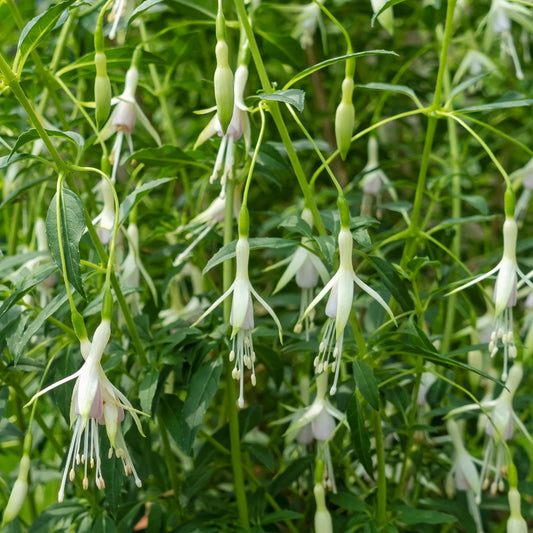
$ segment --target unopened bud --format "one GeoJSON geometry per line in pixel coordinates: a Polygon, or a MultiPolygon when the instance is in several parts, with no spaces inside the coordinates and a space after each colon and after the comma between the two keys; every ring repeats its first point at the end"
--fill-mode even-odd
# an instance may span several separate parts
{"type": "Polygon", "coordinates": [[[95,113],[98,129],[102,126],[108,118],[111,106],[111,87],[109,78],[106,69],[106,57],[104,53],[98,52],[95,55],[95,59],[96,73],[94,90],[96,110],[95,113]]]}
{"type": "Polygon", "coordinates": [[[342,97],[341,102],[337,108],[335,118],[335,130],[337,146],[342,159],[345,159],[351,144],[351,139],[355,122],[355,111],[352,99],[354,84],[353,79],[349,78],[345,78],[342,84],[342,97]]]}
{"type": "Polygon", "coordinates": [[[4,512],[2,525],[5,525],[15,519],[18,515],[26,498],[28,490],[28,483],[27,479],[30,465],[30,460],[27,455],[23,455],[20,462],[19,473],[12,490],[6,507],[4,512]]]}
{"type": "Polygon", "coordinates": [[[219,40],[216,45],[215,51],[216,55],[217,65],[214,76],[214,88],[218,119],[223,132],[225,134],[233,116],[234,104],[234,83],[232,70],[229,65],[228,56],[229,54],[228,47],[225,41],[219,40]]]}

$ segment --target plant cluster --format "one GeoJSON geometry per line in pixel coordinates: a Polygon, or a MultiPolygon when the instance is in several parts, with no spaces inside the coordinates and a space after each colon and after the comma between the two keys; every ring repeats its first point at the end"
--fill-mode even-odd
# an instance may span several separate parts
{"type": "Polygon", "coordinates": [[[533,519],[531,404],[533,337],[533,274],[530,199],[533,188],[533,152],[530,35],[533,31],[533,4],[527,0],[424,0],[313,0],[309,3],[250,0],[57,0],[0,0],[0,160],[2,225],[0,231],[0,489],[2,532],[103,531],[404,532],[525,533],[533,519]]]}

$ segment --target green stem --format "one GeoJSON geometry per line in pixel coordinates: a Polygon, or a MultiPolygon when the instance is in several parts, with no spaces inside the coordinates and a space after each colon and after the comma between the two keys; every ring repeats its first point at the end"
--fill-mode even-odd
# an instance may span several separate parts
{"type": "Polygon", "coordinates": [[[406,244],[402,258],[401,264],[404,268],[408,260],[412,258],[416,249],[418,236],[420,229],[420,213],[422,205],[423,196],[425,191],[427,174],[438,118],[437,112],[441,107],[441,99],[444,76],[446,70],[447,62],[448,50],[451,40],[453,25],[453,16],[456,3],[457,0],[449,0],[447,6],[444,38],[443,39],[433,101],[431,108],[427,126],[426,135],[422,156],[413,206],[410,229],[411,235],[406,244]]]}
{"type": "MultiPolygon", "coordinates": [[[[224,356],[223,359],[226,378],[226,387],[231,456],[234,479],[234,485],[240,524],[245,530],[249,529],[248,507],[244,482],[243,466],[242,462],[238,414],[237,402],[231,365],[228,357],[224,356]]],[[[233,239],[233,227],[234,223],[233,202],[234,180],[228,180],[227,186],[224,223],[224,245],[229,244],[233,239]]],[[[223,267],[223,291],[229,290],[233,277],[232,261],[225,261],[223,267]]],[[[231,299],[225,298],[223,307],[224,323],[229,325],[231,309],[231,299]]]]}
{"type": "Polygon", "coordinates": [[[44,127],[33,106],[20,85],[20,83],[1,53],[0,54],[0,70],[6,82],[19,102],[26,112],[32,125],[37,131],[40,137],[44,143],[56,165],[58,171],[65,169],[66,164],[54,145],[44,127]]]}
{"type": "MultiPolygon", "coordinates": [[[[174,127],[174,123],[168,106],[168,102],[165,96],[156,67],[153,63],[149,63],[149,70],[154,86],[156,96],[157,96],[162,113],[164,121],[165,128],[172,144],[177,146],[177,136],[174,127]]],[[[144,48],[146,51],[150,52],[146,28],[143,18],[139,16],[140,26],[139,26],[144,48]]]]}
{"type": "MultiPolygon", "coordinates": [[[[269,109],[287,152],[292,167],[295,173],[307,206],[312,212],[315,225],[319,234],[323,236],[327,234],[326,230],[319,213],[315,200],[313,189],[308,183],[302,166],[292,143],[288,130],[282,117],[278,102],[269,102],[269,109]]],[[[269,79],[251,26],[247,16],[245,5],[243,0],[235,0],[235,5],[238,13],[241,26],[244,30],[248,39],[251,54],[253,58],[260,80],[263,90],[268,94],[274,91],[269,79]]]]}
{"type": "Polygon", "coordinates": [[[377,467],[378,480],[377,491],[377,520],[378,526],[382,526],[386,523],[387,517],[387,481],[385,469],[385,456],[381,416],[379,411],[372,410],[372,417],[374,429],[374,434],[376,451],[377,467]]]}
{"type": "MultiPolygon", "coordinates": [[[[447,125],[450,149],[451,167],[453,175],[452,180],[452,218],[457,219],[461,218],[461,177],[459,161],[459,146],[456,123],[449,117],[447,117],[447,125]]],[[[457,293],[452,293],[447,300],[447,305],[442,346],[442,353],[446,354],[450,349],[454,328],[457,298],[457,293]]],[[[456,257],[460,258],[461,232],[461,225],[457,223],[451,246],[451,250],[456,257]]],[[[449,71],[446,69],[445,84],[446,99],[449,97],[450,89],[449,71]]]]}

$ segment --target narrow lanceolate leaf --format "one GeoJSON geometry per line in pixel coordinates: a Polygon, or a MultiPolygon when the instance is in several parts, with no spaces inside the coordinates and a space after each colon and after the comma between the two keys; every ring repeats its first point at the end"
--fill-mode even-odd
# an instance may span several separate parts
{"type": "Polygon", "coordinates": [[[67,303],[67,297],[65,293],[60,293],[47,304],[25,330],[23,334],[16,340],[15,347],[13,351],[13,356],[16,364],[24,352],[25,347],[32,338],[39,330],[47,319],[51,316],[63,305],[67,303]]]}
{"type": "Polygon", "coordinates": [[[364,422],[364,418],[361,405],[357,398],[357,393],[354,393],[348,405],[347,412],[347,420],[351,430],[352,440],[355,449],[356,455],[370,477],[374,478],[374,469],[372,463],[370,451],[370,441],[366,427],[364,422]]]}
{"type": "Polygon", "coordinates": [[[406,286],[406,282],[402,280],[390,262],[376,256],[369,256],[368,258],[381,278],[386,287],[402,308],[403,311],[408,311],[414,308],[411,296],[406,286]]]}
{"type": "Polygon", "coordinates": [[[67,8],[76,0],[65,0],[45,10],[45,11],[28,22],[21,32],[18,44],[17,57],[18,61],[17,66],[21,68],[29,55],[55,26],[60,24],[60,20],[63,14],[68,15],[67,8]]]}
{"type": "Polygon", "coordinates": [[[157,187],[173,180],[175,178],[162,178],[160,179],[154,180],[144,184],[136,189],[126,197],[120,206],[119,215],[119,226],[125,220],[134,206],[145,196],[151,191],[157,187]]]}
{"type": "Polygon", "coordinates": [[[356,359],[353,364],[354,377],[357,386],[365,399],[374,410],[379,410],[379,394],[377,381],[370,367],[360,360],[356,359]]]}
{"type": "Polygon", "coordinates": [[[222,360],[220,357],[211,361],[194,374],[191,381],[188,394],[185,401],[182,411],[179,415],[180,429],[179,435],[175,436],[180,444],[184,452],[188,454],[190,451],[197,433],[203,423],[204,416],[218,388],[222,369],[222,360]]]}
{"type": "MultiPolygon", "coordinates": [[[[77,155],[83,148],[85,143],[84,139],[79,133],[72,131],[63,131],[50,128],[44,129],[50,137],[55,137],[65,139],[75,144],[77,155]]],[[[8,162],[14,161],[14,155],[19,149],[19,148],[27,143],[40,139],[40,135],[35,128],[30,128],[30,129],[22,133],[17,139],[10,153],[8,162]]]]}
{"type": "MultiPolygon", "coordinates": [[[[66,272],[63,273],[78,292],[85,300],[85,294],[83,288],[80,269],[80,263],[79,244],[82,236],[85,230],[84,213],[82,204],[77,195],[68,189],[64,189],[61,194],[60,216],[61,238],[65,258],[66,268],[66,272]]],[[[57,222],[57,192],[52,200],[47,214],[46,223],[46,231],[52,256],[59,268],[63,271],[61,256],[61,252],[59,242],[57,222]]]]}
{"type": "Polygon", "coordinates": [[[415,103],[418,108],[422,108],[423,107],[418,97],[414,91],[410,87],[403,85],[388,84],[386,83],[371,82],[371,83],[356,86],[357,88],[377,90],[388,91],[403,94],[409,97],[415,103]]]}
{"type": "Polygon", "coordinates": [[[305,95],[304,91],[297,89],[288,89],[284,90],[276,91],[272,93],[264,94],[259,95],[258,97],[263,100],[272,101],[276,101],[285,103],[294,107],[300,112],[302,112],[304,108],[305,95]]]}

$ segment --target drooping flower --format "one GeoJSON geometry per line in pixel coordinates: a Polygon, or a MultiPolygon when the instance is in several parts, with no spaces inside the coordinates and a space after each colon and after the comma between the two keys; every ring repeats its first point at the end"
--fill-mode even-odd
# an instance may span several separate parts
{"type": "Polygon", "coordinates": [[[481,487],[479,474],[473,458],[465,448],[461,433],[459,426],[453,419],[449,419],[446,425],[448,432],[454,446],[455,451],[452,468],[449,473],[447,480],[454,481],[451,483],[447,483],[447,492],[449,497],[453,496],[456,490],[466,491],[468,507],[471,515],[474,520],[478,533],[483,531],[479,508],[477,502],[480,498],[481,487]]]}
{"type": "Polygon", "coordinates": [[[309,444],[313,440],[317,440],[317,453],[324,466],[323,484],[331,490],[336,493],[335,479],[329,444],[330,440],[338,423],[345,420],[344,414],[333,406],[326,397],[328,385],[328,377],[326,373],[317,375],[316,382],[317,388],[315,400],[308,407],[299,409],[284,420],[292,420],[285,434],[289,441],[295,439],[305,444],[309,444]]]}
{"type": "Polygon", "coordinates": [[[232,377],[240,382],[240,388],[238,400],[239,407],[244,407],[244,369],[248,368],[252,372],[251,381],[252,385],[256,385],[255,366],[255,353],[253,347],[252,333],[254,326],[254,316],[252,300],[252,294],[271,316],[278,327],[280,342],[282,342],[282,328],[278,318],[270,306],[257,292],[249,281],[248,269],[249,255],[250,248],[247,236],[240,235],[236,245],[236,274],[235,279],[227,291],[210,306],[193,325],[194,326],[210,313],[231,294],[233,295],[230,319],[232,348],[229,355],[230,362],[235,362],[232,377]]]}
{"type": "MultiPolygon", "coordinates": [[[[301,288],[300,311],[299,315],[302,316],[309,305],[313,297],[314,290],[318,283],[319,275],[324,285],[329,279],[329,275],[326,268],[320,259],[311,251],[312,243],[311,239],[302,236],[301,244],[291,256],[277,265],[289,262],[288,266],[280,278],[273,292],[275,294],[279,292],[294,277],[297,285],[301,288]]],[[[311,328],[313,320],[313,316],[311,312],[305,318],[304,323],[306,340],[309,340],[309,332],[311,328]]],[[[302,211],[301,217],[311,228],[313,223],[313,219],[311,211],[307,208],[302,211]]]]}
{"type": "Polygon", "coordinates": [[[512,308],[516,305],[518,288],[523,282],[533,288],[531,283],[518,266],[516,258],[516,247],[518,227],[515,219],[511,216],[506,216],[503,228],[504,249],[502,258],[498,264],[488,272],[453,290],[450,294],[457,292],[475,284],[497,273],[493,296],[495,323],[490,338],[489,351],[492,358],[497,353],[499,342],[503,347],[504,362],[502,374],[502,381],[507,379],[508,358],[514,358],[517,352],[514,339],[513,320],[512,308]],[[521,281],[517,282],[520,276],[521,281]]]}
{"type": "Polygon", "coordinates": [[[127,0],[114,0],[111,11],[108,16],[108,20],[112,23],[112,26],[109,33],[109,37],[112,41],[116,38],[116,34],[121,17],[123,16],[126,10],[127,4],[127,0]]]}
{"type": "Polygon", "coordinates": [[[490,485],[490,490],[493,494],[504,487],[502,478],[507,470],[508,460],[508,452],[506,443],[511,439],[516,425],[532,445],[533,439],[513,408],[512,402],[523,377],[523,371],[521,362],[515,362],[511,368],[505,385],[498,397],[492,400],[484,400],[479,403],[460,407],[451,411],[450,416],[473,410],[482,409],[487,412],[487,420],[485,428],[486,439],[484,453],[484,458],[480,478],[480,487],[477,498],[478,504],[480,500],[481,489],[487,489],[490,485]],[[491,484],[490,475],[494,476],[491,484]]]}
{"type": "Polygon", "coordinates": [[[220,196],[224,198],[227,179],[231,179],[233,175],[234,153],[234,144],[244,136],[246,153],[250,147],[250,123],[248,113],[248,109],[244,102],[244,92],[248,75],[248,68],[244,65],[239,65],[235,73],[234,84],[234,100],[233,115],[225,133],[224,133],[217,114],[213,117],[209,123],[199,136],[194,147],[195,149],[216,134],[221,138],[221,142],[210,179],[211,184],[218,178],[221,171],[221,189],[220,196]]]}
{"type": "Polygon", "coordinates": [[[110,159],[113,165],[111,178],[113,182],[116,180],[116,175],[121,155],[123,139],[125,135],[129,145],[130,152],[133,152],[133,145],[131,137],[137,118],[152,137],[158,146],[162,144],[159,135],[150,122],[136,101],[135,94],[139,75],[138,70],[135,66],[131,66],[127,71],[124,91],[118,98],[116,97],[111,100],[111,104],[115,106],[109,119],[99,136],[99,140],[105,141],[116,132],[116,137],[110,159]]]}
{"type": "Polygon", "coordinates": [[[522,192],[516,204],[515,215],[516,221],[522,222],[527,212],[530,202],[533,186],[533,159],[532,157],[525,166],[513,173],[512,178],[521,182],[523,186],[522,192]]]}
{"type": "Polygon", "coordinates": [[[96,231],[101,243],[105,245],[109,243],[112,235],[115,221],[115,204],[113,192],[111,185],[104,178],[99,183],[98,187],[102,195],[103,204],[102,209],[98,215],[93,219],[92,223],[95,227],[96,231]]]}
{"type": "Polygon", "coordinates": [[[348,227],[341,226],[338,238],[339,256],[339,268],[335,274],[309,305],[300,319],[301,323],[323,297],[330,292],[326,307],[327,319],[319,349],[319,353],[314,362],[316,373],[327,372],[330,367],[330,359],[332,359],[331,368],[335,375],[333,384],[330,391],[332,395],[336,393],[343,346],[344,331],[351,311],[354,294],[354,283],[380,304],[388,313],[392,321],[396,323],[393,313],[381,296],[373,289],[365,283],[355,274],[352,261],[353,237],[348,227]]]}
{"type": "Polygon", "coordinates": [[[28,405],[47,392],[65,383],[76,379],[71,399],[70,416],[73,435],[67,454],[65,465],[57,501],[63,502],[67,477],[73,482],[75,478],[75,467],[81,464],[84,469],[82,485],[85,491],[89,488],[88,468],[95,468],[95,484],[100,490],[106,486],[102,474],[100,445],[98,431],[99,425],[104,425],[111,445],[108,455],[110,459],[113,453],[122,461],[126,475],[133,474],[136,485],[141,487],[141,481],[137,474],[120,428],[120,424],[124,418],[124,410],[128,410],[132,415],[140,433],[144,434],[137,413],[129,401],[108,379],[101,366],[101,359],[110,337],[110,320],[104,318],[94,332],[92,344],[87,340],[80,346],[85,362],[77,372],[50,385],[33,396],[28,405]]]}
{"type": "Polygon", "coordinates": [[[485,36],[485,45],[488,50],[495,37],[500,37],[501,56],[510,55],[515,69],[516,76],[519,80],[523,79],[523,73],[513,39],[511,29],[511,20],[522,26],[525,31],[533,31],[533,12],[526,6],[518,2],[506,0],[492,0],[491,6],[487,18],[487,30],[485,36]]]}
{"type": "Polygon", "coordinates": [[[128,252],[121,266],[121,281],[125,290],[131,289],[136,291],[126,296],[134,315],[140,314],[140,296],[139,292],[140,286],[140,276],[142,275],[148,286],[155,303],[158,301],[156,288],[152,279],[144,266],[140,256],[139,241],[139,234],[137,224],[131,221],[126,231],[127,238],[129,247],[128,252]]]}
{"type": "Polygon", "coordinates": [[[218,195],[211,203],[208,207],[184,226],[177,228],[176,233],[182,233],[186,231],[185,239],[193,239],[189,245],[183,251],[179,253],[173,263],[173,266],[178,266],[189,258],[192,251],[207,235],[216,225],[224,220],[224,215],[226,202],[225,197],[218,195]]]}

